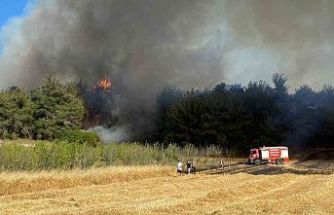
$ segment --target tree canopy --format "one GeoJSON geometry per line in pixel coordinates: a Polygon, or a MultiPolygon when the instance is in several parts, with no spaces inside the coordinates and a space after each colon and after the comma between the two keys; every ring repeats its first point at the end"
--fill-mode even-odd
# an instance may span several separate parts
{"type": "Polygon", "coordinates": [[[220,84],[210,90],[198,91],[192,90],[183,92],[170,89],[161,94],[157,101],[158,112],[163,113],[160,117],[158,128],[160,128],[158,140],[166,143],[173,142],[181,144],[189,142],[197,146],[218,145],[228,150],[238,153],[246,153],[249,148],[265,145],[273,146],[282,144],[297,148],[322,147],[330,147],[334,146],[331,141],[334,134],[334,88],[327,86],[319,92],[314,91],[306,85],[301,86],[293,93],[289,93],[287,84],[288,78],[283,74],[274,74],[273,79],[273,87],[264,81],[250,82],[247,86],[220,84]],[[174,97],[174,92],[178,92],[178,96],[174,97]]]}
{"type": "Polygon", "coordinates": [[[74,84],[62,84],[52,76],[46,78],[42,86],[29,92],[25,92],[15,87],[9,89],[0,93],[0,138],[21,138],[44,139],[53,139],[57,137],[61,131],[68,129],[76,129],[81,128],[83,119],[85,112],[83,101],[79,95],[74,84]]]}

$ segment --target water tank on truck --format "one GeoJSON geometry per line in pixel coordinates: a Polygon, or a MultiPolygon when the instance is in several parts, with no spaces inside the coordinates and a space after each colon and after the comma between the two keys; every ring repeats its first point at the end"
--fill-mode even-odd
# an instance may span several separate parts
{"type": "Polygon", "coordinates": [[[288,148],[289,147],[281,146],[276,146],[274,147],[266,147],[254,148],[250,149],[250,153],[248,161],[249,161],[249,164],[254,164],[256,165],[270,163],[279,164],[283,164],[289,161],[288,148]]]}

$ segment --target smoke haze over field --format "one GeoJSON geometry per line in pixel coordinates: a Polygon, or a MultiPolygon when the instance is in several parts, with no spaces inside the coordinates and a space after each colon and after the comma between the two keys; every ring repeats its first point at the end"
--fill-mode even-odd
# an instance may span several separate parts
{"type": "Polygon", "coordinates": [[[329,0],[225,0],[198,1],[194,0],[100,0],[96,1],[86,0],[38,0],[30,4],[25,16],[14,20],[4,27],[2,33],[3,53],[0,59],[0,89],[15,85],[27,87],[38,85],[46,74],[51,73],[64,80],[79,78],[89,85],[95,83],[106,74],[111,75],[114,85],[113,89],[119,107],[117,111],[124,119],[133,118],[127,113],[132,112],[131,107],[137,111],[136,116],[140,116],[137,121],[142,127],[146,127],[145,115],[149,115],[152,109],[156,93],[165,86],[171,85],[183,88],[201,88],[213,85],[222,81],[244,83],[260,79],[269,80],[275,72],[283,72],[288,75],[291,88],[305,83],[317,89],[321,88],[323,84],[332,84],[334,80],[332,73],[334,66],[334,2],[329,0]]]}
{"type": "Polygon", "coordinates": [[[39,84],[45,73],[55,73],[64,78],[78,77],[90,82],[94,82],[106,73],[110,72],[117,83],[127,90],[136,92],[138,88],[149,85],[151,90],[166,84],[187,87],[204,87],[222,80],[226,81],[246,83],[251,80],[270,79],[274,72],[284,72],[288,74],[293,87],[305,82],[318,89],[324,84],[332,83],[331,75],[333,66],[334,2],[327,0],[314,1],[310,0],[249,0],[225,1],[219,0],[205,1],[183,0],[143,0],[139,1],[125,0],[101,0],[97,1],[83,0],[79,1],[69,0],[40,0],[31,4],[25,16],[13,21],[4,28],[2,33],[4,52],[0,62],[1,79],[0,84],[2,88],[12,85],[29,86],[39,84]]]}

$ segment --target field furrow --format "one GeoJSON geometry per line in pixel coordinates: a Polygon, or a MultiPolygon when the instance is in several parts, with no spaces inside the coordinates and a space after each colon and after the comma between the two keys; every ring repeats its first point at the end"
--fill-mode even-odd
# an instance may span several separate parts
{"type": "Polygon", "coordinates": [[[247,173],[225,174],[213,174],[203,173],[195,175],[177,177],[172,167],[162,167],[152,166],[148,167],[131,167],[102,169],[80,170],[72,172],[63,172],[56,174],[51,172],[22,174],[16,173],[1,173],[0,184],[7,186],[2,188],[0,199],[0,214],[232,214],[266,214],[270,213],[281,214],[329,214],[334,213],[334,209],[332,205],[334,190],[334,175],[307,175],[287,173],[279,174],[258,174],[247,173]],[[31,182],[33,184],[27,189],[23,189],[23,184],[31,182]],[[9,185],[4,182],[10,177],[9,185]],[[19,184],[14,190],[15,183],[19,184]],[[10,191],[4,191],[7,187],[10,191]]]}

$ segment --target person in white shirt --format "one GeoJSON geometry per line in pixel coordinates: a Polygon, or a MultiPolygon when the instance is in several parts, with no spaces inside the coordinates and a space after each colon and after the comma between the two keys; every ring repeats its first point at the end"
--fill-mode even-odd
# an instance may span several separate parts
{"type": "Polygon", "coordinates": [[[220,159],[220,170],[223,171],[224,169],[224,163],[223,159],[220,159]]]}
{"type": "Polygon", "coordinates": [[[178,161],[177,166],[177,172],[179,175],[180,177],[182,175],[183,165],[181,161],[178,161]]]}

